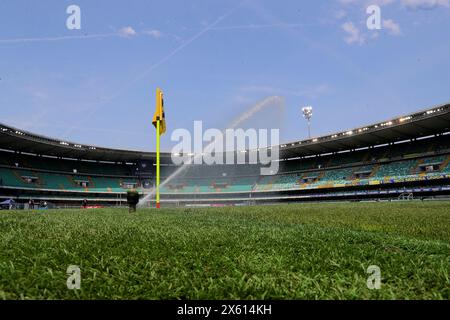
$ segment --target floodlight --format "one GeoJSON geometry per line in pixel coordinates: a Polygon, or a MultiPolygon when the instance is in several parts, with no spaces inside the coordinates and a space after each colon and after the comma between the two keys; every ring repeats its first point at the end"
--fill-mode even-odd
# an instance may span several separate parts
{"type": "Polygon", "coordinates": [[[311,119],[313,114],[313,110],[312,106],[306,106],[301,109],[302,111],[303,116],[308,122],[308,135],[310,139],[311,137],[311,119]]]}

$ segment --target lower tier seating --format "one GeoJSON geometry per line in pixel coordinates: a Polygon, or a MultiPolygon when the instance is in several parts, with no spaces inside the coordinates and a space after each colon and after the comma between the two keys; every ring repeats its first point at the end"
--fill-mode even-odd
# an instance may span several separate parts
{"type": "MultiPolygon", "coordinates": [[[[180,177],[165,184],[160,188],[162,193],[213,193],[236,192],[269,191],[299,189],[330,188],[361,184],[373,184],[390,183],[405,179],[423,179],[441,177],[448,177],[450,173],[450,155],[438,155],[440,156],[418,158],[365,165],[349,166],[306,170],[299,172],[285,173],[269,176],[229,176],[223,173],[208,177],[199,176],[202,170],[196,168],[194,176],[190,176],[188,171],[180,177]]],[[[46,172],[29,169],[7,167],[3,165],[0,169],[0,186],[16,188],[46,189],[68,191],[100,192],[115,193],[124,192],[130,188],[141,188],[141,181],[135,177],[113,177],[46,172]]],[[[147,191],[152,188],[154,182],[150,179],[146,178],[147,191]]],[[[244,172],[242,167],[238,169],[239,174],[244,172]]],[[[207,175],[211,175],[213,171],[209,170],[207,175]]]]}

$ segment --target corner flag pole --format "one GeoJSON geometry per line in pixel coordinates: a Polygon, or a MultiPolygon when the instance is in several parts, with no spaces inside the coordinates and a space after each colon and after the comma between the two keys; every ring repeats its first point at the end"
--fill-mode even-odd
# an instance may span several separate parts
{"type": "Polygon", "coordinates": [[[157,88],[156,93],[156,108],[155,113],[152,120],[152,123],[156,129],[156,150],[157,148],[156,155],[156,207],[160,209],[160,136],[166,132],[166,125],[164,109],[164,104],[163,93],[160,88],[157,88]]]}
{"type": "Polygon", "coordinates": [[[157,117],[156,126],[156,133],[157,131],[156,138],[156,149],[157,154],[156,165],[156,208],[160,209],[160,191],[159,187],[160,183],[160,119],[161,118],[157,117]]]}

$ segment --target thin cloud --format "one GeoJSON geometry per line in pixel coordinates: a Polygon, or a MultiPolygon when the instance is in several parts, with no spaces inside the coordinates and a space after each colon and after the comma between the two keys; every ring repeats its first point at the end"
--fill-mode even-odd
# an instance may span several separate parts
{"type": "MultiPolygon", "coordinates": [[[[450,8],[450,0],[367,0],[363,3],[365,6],[372,5],[384,6],[399,2],[408,9],[415,10],[431,10],[440,7],[450,8]]],[[[361,4],[361,0],[338,0],[339,3],[346,6],[351,5],[361,4]]]]}
{"type": "Polygon", "coordinates": [[[137,33],[131,26],[130,26],[126,26],[128,27],[124,27],[119,30],[119,35],[123,37],[128,37],[126,38],[132,37],[138,34],[137,33]]]}
{"type": "Polygon", "coordinates": [[[391,19],[387,19],[382,21],[382,27],[387,30],[389,34],[394,35],[401,35],[402,33],[402,32],[399,25],[391,19]]]}
{"type": "Polygon", "coordinates": [[[347,33],[347,37],[345,39],[346,43],[350,44],[354,44],[355,43],[361,45],[365,43],[365,37],[357,27],[351,22],[346,22],[341,26],[343,30],[347,33]]]}
{"type": "Polygon", "coordinates": [[[367,5],[373,5],[384,6],[389,5],[395,2],[397,0],[367,0],[367,5]]]}
{"type": "Polygon", "coordinates": [[[331,90],[329,86],[325,84],[316,85],[307,87],[298,90],[282,89],[276,88],[272,86],[259,85],[255,85],[245,86],[240,89],[241,91],[246,92],[253,92],[262,93],[268,95],[285,95],[283,96],[289,95],[301,97],[305,97],[311,99],[316,99],[322,96],[331,92],[331,90]]]}
{"type": "Polygon", "coordinates": [[[342,19],[347,16],[347,12],[344,10],[336,10],[338,11],[334,12],[334,18],[339,20],[342,19]]]}
{"type": "Polygon", "coordinates": [[[160,31],[155,29],[156,30],[144,30],[142,33],[146,35],[148,35],[156,39],[158,39],[162,37],[163,35],[164,34],[160,31]]]}
{"type": "MultiPolygon", "coordinates": [[[[212,23],[196,34],[187,40],[182,43],[164,57],[152,65],[148,68],[142,73],[130,81],[125,84],[120,88],[111,96],[98,103],[93,104],[90,112],[88,113],[86,118],[90,118],[98,111],[100,107],[110,102],[115,99],[121,95],[129,88],[135,83],[145,78],[154,70],[169,60],[179,52],[191,44],[210,30],[237,10],[242,4],[241,3],[218,18],[212,23]]],[[[68,136],[75,127],[71,126],[66,131],[63,136],[64,137],[68,136]]]]}
{"type": "Polygon", "coordinates": [[[312,26],[317,26],[324,25],[319,23],[313,24],[302,24],[294,23],[296,24],[282,23],[278,23],[274,24],[256,24],[244,25],[224,26],[211,28],[211,30],[217,31],[226,30],[250,30],[255,29],[253,30],[268,28],[296,28],[312,26]]]}
{"type": "Polygon", "coordinates": [[[438,7],[443,7],[450,8],[450,0],[401,0],[402,3],[406,8],[414,10],[429,10],[434,9],[438,7]]]}
{"type": "Polygon", "coordinates": [[[82,35],[66,36],[45,37],[31,38],[24,38],[4,39],[0,39],[0,44],[28,43],[52,42],[72,40],[94,39],[114,37],[123,37],[128,38],[137,35],[137,33],[131,26],[121,28],[118,32],[110,33],[90,34],[86,33],[82,35]]]}
{"type": "Polygon", "coordinates": [[[361,4],[365,6],[374,5],[383,6],[391,4],[395,2],[397,0],[367,0],[363,2],[364,1],[358,0],[339,0],[337,1],[343,5],[352,5],[361,4]]]}
{"type": "Polygon", "coordinates": [[[0,44],[22,43],[41,42],[66,41],[65,40],[89,39],[98,38],[116,37],[119,35],[116,33],[106,33],[104,34],[94,34],[90,35],[88,34],[73,36],[64,36],[50,37],[30,38],[26,38],[4,39],[0,39],[0,44]]]}

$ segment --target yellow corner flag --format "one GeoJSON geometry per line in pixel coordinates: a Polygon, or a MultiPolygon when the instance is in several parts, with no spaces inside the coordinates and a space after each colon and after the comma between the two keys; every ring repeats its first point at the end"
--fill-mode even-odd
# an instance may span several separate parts
{"type": "Polygon", "coordinates": [[[156,109],[152,120],[152,124],[156,127],[157,127],[157,121],[160,120],[159,132],[160,136],[166,132],[166,125],[164,109],[164,99],[162,90],[159,88],[157,88],[156,95],[156,109]]]}
{"type": "Polygon", "coordinates": [[[156,96],[156,108],[155,113],[153,117],[152,122],[156,129],[156,206],[159,210],[160,206],[160,187],[159,189],[160,183],[160,136],[166,132],[166,125],[164,109],[164,104],[163,93],[161,89],[157,87],[156,96]]]}

